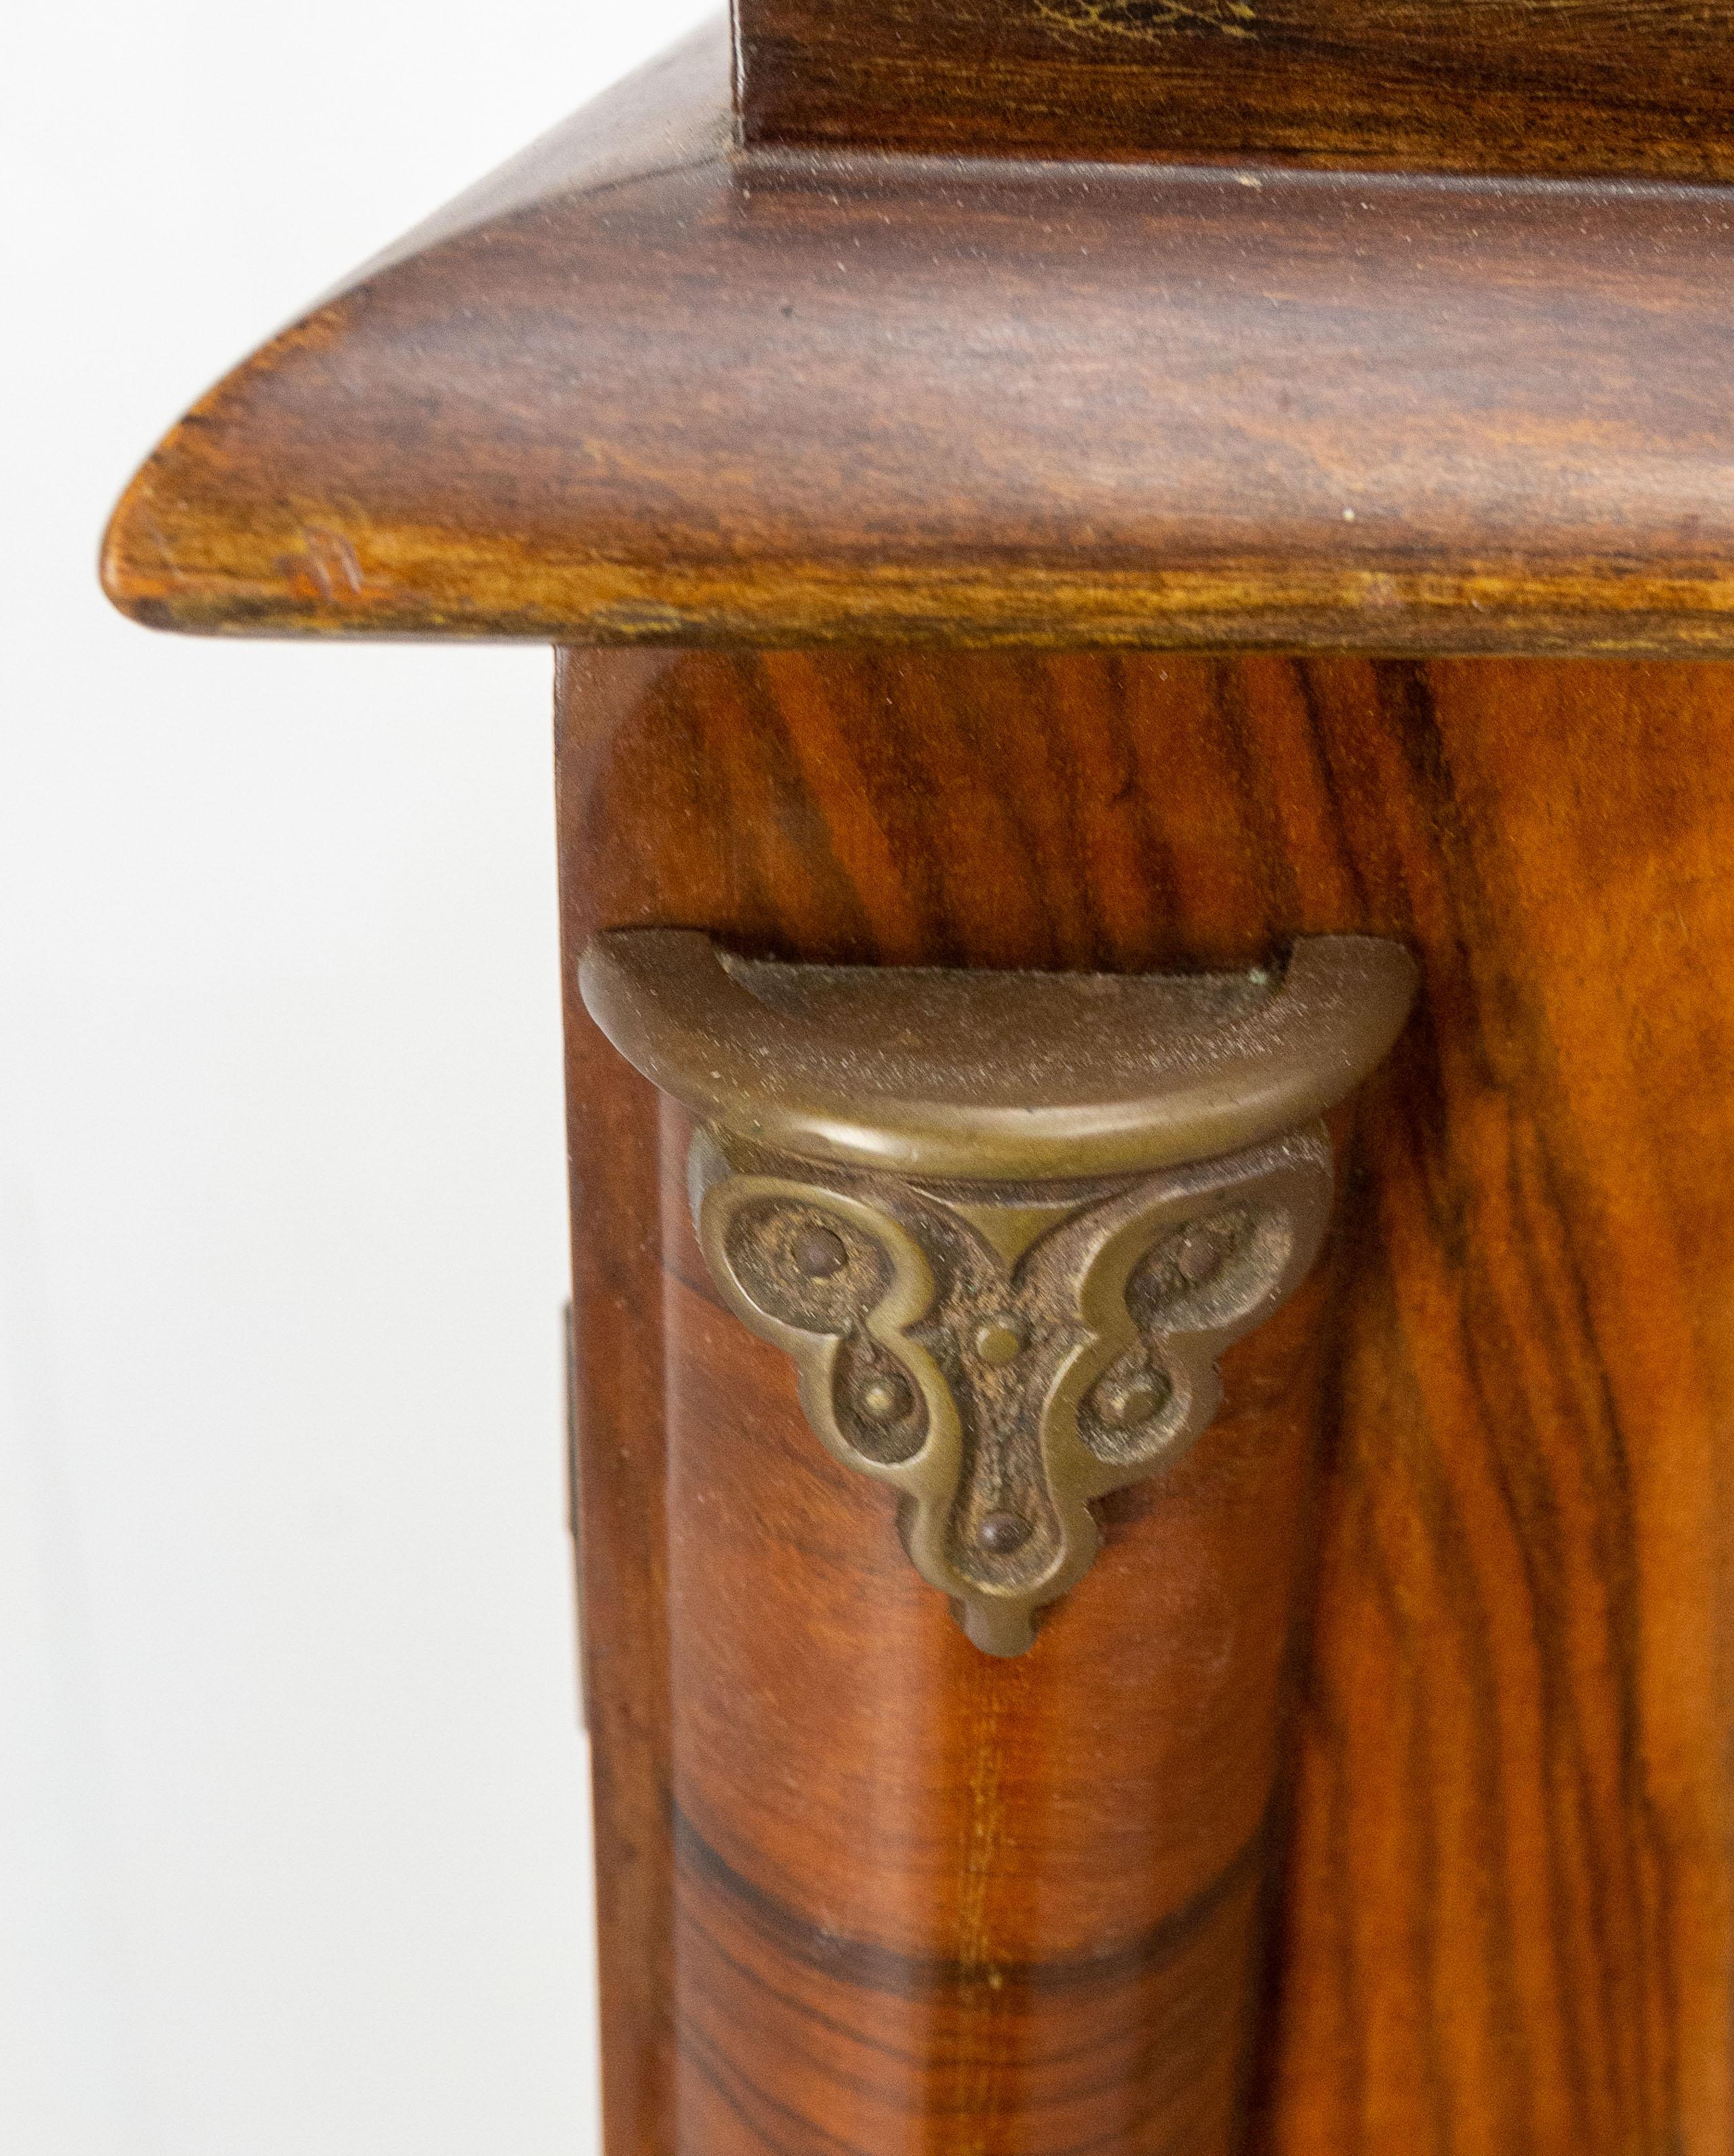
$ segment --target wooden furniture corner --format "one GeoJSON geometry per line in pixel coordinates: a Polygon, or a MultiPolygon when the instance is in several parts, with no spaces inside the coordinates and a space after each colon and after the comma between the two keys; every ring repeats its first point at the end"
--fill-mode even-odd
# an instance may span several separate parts
{"type": "Polygon", "coordinates": [[[608,2156],[1724,2156],[1734,2136],[1734,1019],[1716,972],[1734,925],[1734,22],[1684,0],[738,0],[735,13],[618,87],[343,284],[197,405],[133,480],[110,530],[103,573],[115,604],[150,626],[223,634],[521,638],[554,644],[574,1218],[575,1444],[598,1841],[608,2156]]]}

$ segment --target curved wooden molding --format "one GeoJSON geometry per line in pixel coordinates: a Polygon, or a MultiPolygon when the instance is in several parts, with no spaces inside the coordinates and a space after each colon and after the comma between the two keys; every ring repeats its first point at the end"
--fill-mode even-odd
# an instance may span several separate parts
{"type": "Polygon", "coordinates": [[[1414,962],[1399,944],[1363,936],[1300,938],[1281,973],[1113,975],[777,964],[731,957],[700,932],[630,929],[596,937],[581,961],[582,990],[592,1014],[626,1059],[701,1118],[790,1153],[906,1174],[991,1181],[1135,1173],[1216,1158],[1300,1127],[1335,1106],[1383,1059],[1405,1020],[1417,986],[1414,962]]]}
{"type": "Polygon", "coordinates": [[[361,274],[221,383],[151,459],[110,531],[104,573],[115,603],[152,625],[224,633],[511,636],[581,644],[993,643],[1349,649],[1372,652],[1734,653],[1734,407],[1726,393],[1734,322],[1734,193],[1722,187],[914,157],[735,148],[721,29],[619,90],[361,274]]]}

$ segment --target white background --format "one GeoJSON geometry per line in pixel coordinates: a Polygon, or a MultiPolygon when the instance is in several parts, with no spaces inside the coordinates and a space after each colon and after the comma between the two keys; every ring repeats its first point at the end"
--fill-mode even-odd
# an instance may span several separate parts
{"type": "Polygon", "coordinates": [[[546,652],[220,644],[152,637],[106,612],[92,566],[107,507],[151,443],[208,382],[350,267],[711,9],[692,0],[303,0],[292,10],[224,0],[67,0],[18,9],[4,48],[6,194],[0,760],[0,2147],[42,2156],[582,2156],[595,2137],[586,1770],[574,1714],[557,1317],[566,1288],[546,652]]]}

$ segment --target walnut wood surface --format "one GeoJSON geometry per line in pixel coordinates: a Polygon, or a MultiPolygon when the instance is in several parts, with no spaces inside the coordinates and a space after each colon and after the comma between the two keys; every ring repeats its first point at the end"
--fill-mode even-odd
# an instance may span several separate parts
{"type": "Polygon", "coordinates": [[[888,1498],[823,1453],[800,1410],[788,1365],[720,1307],[690,1229],[685,1117],[670,1112],[663,1191],[669,1404],[668,1557],[677,2053],[675,2150],[710,2156],[841,2144],[865,2156],[932,2141],[946,2126],[982,2150],[1163,2146],[1214,2156],[1232,2148],[1261,1982],[1259,1893],[1267,1874],[1281,1692],[1303,1538],[1322,1281],[1231,1358],[1231,1404],[1198,1452],[1148,1492],[1116,1501],[1116,1542],[1086,1582],[1044,1619],[1035,1649],[1013,1666],[981,1655],[907,1563],[888,1498]]]}
{"type": "Polygon", "coordinates": [[[1583,654],[1734,654],[1734,214],[1729,140],[1725,12],[1672,0],[1257,0],[1199,8],[1123,61],[1124,26],[1034,28],[1035,0],[742,1],[739,145],[720,33],[676,53],[372,264],[210,393],[136,480],[109,535],[108,589],[141,620],[221,633],[507,635],[652,648],[567,655],[562,671],[561,850],[568,952],[600,927],[697,927],[784,958],[1124,969],[1245,965],[1304,933],[1393,936],[1423,962],[1421,1015],[1361,1099],[1330,1268],[1226,1361],[1224,1418],[1174,1471],[1109,1502],[1099,1566],[1021,1661],[979,1657],[902,1559],[883,1496],[830,1462],[803,1424],[787,1365],[721,1311],[692,1250],[680,1172],[685,1132],[568,1003],[587,1672],[595,1751],[609,2156],[1725,2156],[1734,2138],[1734,1702],[1732,1003],[1716,977],[1734,923],[1734,677],[1704,664],[1593,664],[1583,654]],[[1644,182],[1295,169],[1342,162],[1651,174],[1644,182]]]}
{"type": "Polygon", "coordinates": [[[1691,0],[890,0],[841,8],[834,0],[738,0],[741,121],[748,141],[1080,157],[1278,157],[1311,162],[1491,172],[1734,177],[1734,27],[1726,9],[1691,0]]]}
{"type": "MultiPolygon", "coordinates": [[[[601,1876],[631,1871],[666,1821],[672,1871],[638,1906],[638,1923],[667,1922],[650,1953],[616,1908],[607,1917],[606,1957],[637,1957],[663,1974],[665,2001],[618,2000],[608,2030],[628,2107],[610,2107],[613,2156],[913,2148],[932,2139],[988,2152],[1167,2148],[1223,2156],[1234,2146],[1262,2003],[1280,1746],[1320,1420],[1313,1409],[1327,1338],[1328,1266],[1224,1363],[1229,1393],[1219,1421],[1181,1465],[1105,1504],[1111,1543],[1084,1586],[1045,1618],[1034,1652],[1013,1664],[982,1656],[907,1563],[889,1496],[827,1455],[802,1414],[790,1363],[725,1311],[692,1236],[684,1114],[664,1105],[660,1204],[644,1152],[659,1112],[648,1085],[598,1072],[588,1023],[572,1003],[580,1261],[593,1280],[628,1213],[631,1302],[587,1296],[587,1365],[609,1375],[582,1403],[591,1699],[598,1754],[601,1876]],[[659,1214],[667,1481],[658,1528],[622,1514],[645,1496],[641,1433],[621,1433],[611,1338],[634,1368],[656,1345],[633,1332],[644,1240],[659,1214]],[[665,1715],[649,1738],[634,1728],[645,1671],[623,1656],[664,1596],[665,1715]]],[[[933,956],[894,874],[843,891],[811,885],[823,826],[841,803],[741,732],[781,723],[750,665],[570,658],[562,685],[562,823],[568,947],[623,920],[697,918],[756,944],[828,956],[933,956]],[[749,810],[735,789],[772,788],[749,810]]],[[[1052,963],[1053,943],[1030,924],[989,937],[962,934],[951,956],[1052,963]]],[[[1095,944],[1106,963],[1125,957],[1142,922],[1106,890],[1095,944]]],[[[877,685],[845,664],[807,677],[851,696],[877,685]]],[[[870,816],[905,798],[895,769],[855,805],[870,816]]],[[[953,870],[937,858],[916,872],[949,886],[953,870]]]]}
{"type": "Polygon", "coordinates": [[[464,200],[239,369],[164,443],[116,513],[105,570],[115,603],[155,625],[236,633],[505,635],[608,644],[1009,644],[1734,654],[1733,188],[731,151],[722,44],[700,38],[464,200]]]}
{"type": "Polygon", "coordinates": [[[1407,940],[1424,965],[1421,1015],[1363,1096],[1338,1235],[1343,1293],[1332,1315],[1324,1285],[1229,1357],[1226,1419],[1188,1461],[1113,1512],[1105,1558],[1025,1663],[976,1658],[904,1563],[875,1493],[829,1464],[803,1424],[782,1359],[721,1313],[690,1245],[671,1118],[658,1199],[654,1096],[603,1050],[570,997],[580,1250],[591,1688],[611,1968],[611,2156],[727,2156],[940,2146],[995,2156],[1217,2151],[1245,2128],[1256,2155],[1724,2156],[1733,2133],[1734,1791],[1726,1770],[1734,1585],[1726,1434],[1734,1407],[1734,1217],[1726,1204],[1734,1024],[1713,968],[1734,927],[1729,675],[1714,667],[969,654],[570,655],[562,672],[562,840],[569,949],[600,926],[701,925],[787,957],[1119,968],[1247,963],[1295,932],[1367,932],[1407,940]],[[1300,1725],[1285,1739],[1276,1681],[1285,1595],[1306,1551],[1318,1553],[1300,1725]],[[1316,1527],[1304,1507],[1308,1344],[1331,1353],[1327,1470],[1316,1527]],[[667,1513],[657,1512],[656,1373],[668,1389],[667,1513]],[[1280,1885],[1270,1964],[1259,1895],[1280,1885]]]}
{"type": "MultiPolygon", "coordinates": [[[[671,2119],[672,1911],[666,1804],[669,1784],[668,1665],[664,1505],[664,1385],[655,1131],[613,1050],[581,1017],[569,1006],[566,1029],[573,1239],[572,1362],[572,1483],[580,1594],[583,1697],[593,1765],[603,2096],[612,2156],[661,2156],[674,2147],[671,2119]]],[[[577,865],[565,862],[569,909],[583,900],[569,893],[577,865]]]]}

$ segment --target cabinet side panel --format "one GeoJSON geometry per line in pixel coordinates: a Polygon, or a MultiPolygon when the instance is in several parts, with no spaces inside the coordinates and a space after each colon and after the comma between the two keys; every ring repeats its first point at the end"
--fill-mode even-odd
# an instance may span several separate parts
{"type": "MultiPolygon", "coordinates": [[[[1252,963],[1304,932],[1365,932],[1406,940],[1424,965],[1423,1004],[1391,1062],[1364,1090],[1338,1219],[1341,1356],[1316,1548],[1311,1652],[1299,1732],[1275,1739],[1294,1780],[1274,2001],[1252,2099],[1259,2156],[1375,2156],[1418,2145],[1464,2156],[1723,2155],[1734,2138],[1730,2033],[1734,1953],[1729,1431],[1734,1429],[1733,1009],[1716,972],[1734,937],[1734,678],[1714,665],[896,654],[568,660],[562,820],[571,936],[636,923],[715,928],[753,952],[843,961],[1125,968],[1252,963]]],[[[705,1631],[715,1563],[776,1566],[786,1533],[737,1546],[693,1533],[701,1485],[772,1521],[793,1491],[856,1538],[861,1594],[906,1649],[899,1712],[969,1722],[942,1610],[931,1631],[872,1497],[816,1455],[780,1359],[719,1312],[686,1253],[669,1132],[662,1223],[618,1214],[618,1238],[650,1235],[666,1275],[630,1282],[656,1305],[682,1511],[642,1545],[644,1572],[674,1552],[669,1573],[614,1607],[591,1584],[592,1632],[682,1610],[675,1712],[639,1743],[645,1790],[682,1787],[695,1819],[638,2000],[644,2026],[690,1980],[730,2026],[829,2086],[863,2077],[813,2030],[866,2027],[813,1939],[875,1942],[931,1974],[957,1904],[911,1872],[864,1907],[848,1807],[825,1833],[783,1831],[768,1792],[738,1785],[718,1702],[767,1645],[741,1607],[705,1631]]],[[[995,2087],[1036,2056],[972,2050],[909,1984],[873,1993],[872,2057],[995,2058],[995,2087]]],[[[630,2056],[658,2058],[665,2127],[677,2088],[717,2150],[779,2146],[781,2112],[743,2113],[641,2033],[630,2056]]],[[[1102,2043],[1163,2046],[1167,2007],[1127,1994],[1102,2043]]],[[[1257,1927],[1217,1966],[1218,2032],[1238,2026],[1257,1927]]],[[[632,1205],[653,1209],[649,1093],[631,1114],[632,1205]]],[[[1151,2112],[1103,2125],[1096,2146],[1140,2154],[1166,2145],[1151,2112]]],[[[956,2145],[936,2097],[921,2138],[906,2113],[874,2148],[956,2145]]],[[[774,1681],[739,1725],[765,1759],[777,1743],[774,1681]]],[[[1006,1709],[1035,1772],[1057,1742],[1024,1704],[1006,1709]]],[[[1043,1917],[1058,1943],[1084,1907],[1069,1882],[1043,1917]]],[[[1031,2112],[980,2146],[1022,2153],[1031,2112]]],[[[1273,1579],[1304,1578],[1311,1548],[1281,1556],[1273,1579]]],[[[1125,1553],[1157,1516],[1116,1529],[1125,1553]]]]}
{"type": "Polygon", "coordinates": [[[1331,1485],[1289,1895],[1270,2145],[1289,2156],[1428,2147],[1471,2156],[1533,2151],[1718,2156],[1731,2145],[1731,1438],[1734,1438],[1734,1009],[1718,978],[1734,924],[1734,677],[1721,668],[1446,661],[1429,667],[1254,666],[1242,677],[1261,761],[1282,798],[1328,803],[1346,870],[1387,921],[1408,921],[1428,973],[1405,1083],[1362,1137],[1377,1264],[1357,1267],[1348,1288],[1342,1439],[1331,1485]]]}

